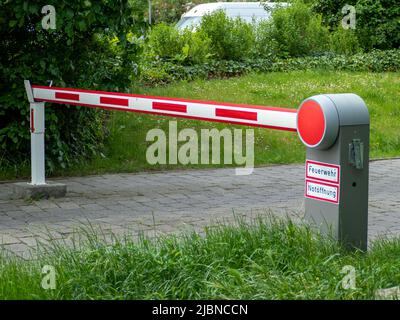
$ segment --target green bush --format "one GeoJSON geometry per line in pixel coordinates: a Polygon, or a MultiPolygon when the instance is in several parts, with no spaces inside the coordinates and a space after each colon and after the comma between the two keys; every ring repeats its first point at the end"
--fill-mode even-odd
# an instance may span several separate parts
{"type": "Polygon", "coordinates": [[[227,17],[224,11],[220,10],[217,12],[204,16],[199,30],[207,36],[211,41],[211,45],[212,51],[217,59],[224,60],[231,60],[238,61],[243,60],[248,57],[253,49],[255,38],[254,31],[252,25],[245,22],[239,18],[233,19],[227,17]]]}
{"type": "Polygon", "coordinates": [[[329,70],[338,70],[360,72],[400,72],[400,50],[392,50],[384,51],[374,50],[366,54],[362,52],[350,56],[333,54],[328,54],[317,57],[307,57],[277,61],[270,71],[281,71],[304,70],[314,69],[329,70]]]}
{"type": "MultiPolygon", "coordinates": [[[[327,25],[331,31],[335,30],[341,22],[344,15],[343,15],[341,11],[344,6],[350,2],[347,0],[313,0],[311,5],[314,12],[321,14],[323,23],[326,27],[327,25]]],[[[354,2],[349,3],[354,5],[354,2]]]]}
{"type": "Polygon", "coordinates": [[[332,51],[339,54],[351,55],[356,53],[361,50],[356,34],[353,30],[349,29],[347,30],[340,27],[336,31],[331,34],[331,44],[330,46],[332,51]]]}
{"type": "Polygon", "coordinates": [[[356,9],[356,27],[355,31],[361,46],[365,49],[369,49],[376,48],[385,50],[399,48],[400,46],[400,8],[398,0],[357,0],[353,2],[349,2],[345,0],[314,0],[313,7],[314,12],[322,14],[324,23],[329,26],[331,30],[335,30],[341,21],[344,15],[341,11],[344,5],[348,3],[354,5],[356,9]]]}
{"type": "MultiPolygon", "coordinates": [[[[41,9],[44,3],[38,0],[32,1],[16,0],[12,1],[1,1],[0,32],[1,45],[0,56],[0,129],[0,162],[2,167],[18,165],[29,158],[30,146],[28,104],[22,80],[28,79],[35,84],[45,85],[48,79],[52,79],[55,86],[80,87],[90,89],[105,89],[122,90],[130,86],[130,75],[134,74],[135,62],[138,49],[135,42],[128,41],[126,36],[129,32],[138,32],[144,27],[141,7],[147,3],[143,0],[115,0],[59,2],[55,3],[56,15],[56,29],[43,30],[41,9]],[[110,45],[112,37],[118,38],[110,45]]],[[[102,128],[104,112],[92,109],[82,109],[71,111],[71,107],[47,104],[46,113],[46,163],[49,170],[57,166],[65,167],[81,157],[88,157],[100,151],[104,135],[102,128]]]]}
{"type": "Polygon", "coordinates": [[[206,62],[211,56],[211,42],[209,38],[207,38],[203,32],[193,32],[186,30],[182,32],[178,30],[173,26],[167,25],[162,23],[154,27],[149,34],[147,42],[145,46],[145,59],[150,60],[172,61],[181,64],[196,64],[206,62]]]}
{"type": "Polygon", "coordinates": [[[152,28],[151,32],[148,35],[148,41],[146,45],[145,53],[150,57],[153,58],[165,60],[179,60],[178,56],[182,55],[182,51],[184,44],[184,40],[177,29],[172,26],[162,23],[152,28]]]}
{"type": "Polygon", "coordinates": [[[278,8],[272,12],[272,36],[277,43],[279,55],[285,57],[285,56],[294,57],[303,56],[323,52],[327,50],[329,46],[329,33],[327,28],[322,25],[322,19],[320,15],[315,15],[310,6],[307,5],[301,1],[294,1],[288,8],[278,8]]]}
{"type": "Polygon", "coordinates": [[[390,50],[386,51],[374,50],[368,53],[360,52],[354,55],[349,55],[330,53],[318,56],[314,56],[284,59],[277,59],[273,57],[248,59],[243,61],[211,61],[202,65],[186,66],[177,65],[169,62],[159,63],[155,62],[146,64],[141,73],[140,80],[144,85],[162,85],[171,82],[182,80],[192,80],[198,78],[202,79],[231,77],[245,74],[252,71],[261,72],[286,72],[297,70],[308,70],[312,69],[331,70],[338,70],[360,72],[400,72],[400,50],[390,50]]]}
{"type": "Polygon", "coordinates": [[[185,44],[184,51],[187,56],[189,61],[194,64],[199,64],[204,63],[210,59],[213,55],[211,47],[211,39],[208,38],[205,33],[201,32],[202,31],[192,32],[190,30],[186,30],[182,33],[185,40],[185,44]]]}
{"type": "Polygon", "coordinates": [[[398,0],[358,0],[356,5],[357,15],[357,31],[360,41],[366,49],[376,48],[385,50],[400,47],[400,5],[398,0]]]}
{"type": "Polygon", "coordinates": [[[274,56],[278,55],[278,43],[273,36],[273,24],[269,21],[263,21],[255,25],[255,45],[254,49],[253,56],[266,57],[274,56]]]}

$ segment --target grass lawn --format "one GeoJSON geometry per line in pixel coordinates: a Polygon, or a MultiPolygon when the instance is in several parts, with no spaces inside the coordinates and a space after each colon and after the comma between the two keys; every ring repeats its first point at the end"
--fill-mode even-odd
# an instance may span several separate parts
{"type": "MultiPolygon", "coordinates": [[[[219,80],[183,82],[161,87],[150,88],[134,87],[133,92],[137,93],[170,97],[177,97],[226,102],[297,108],[302,100],[316,94],[329,93],[357,93],[367,102],[371,116],[371,158],[400,156],[400,73],[369,73],[310,71],[296,71],[287,73],[252,74],[238,78],[219,80]]],[[[146,151],[151,142],[146,142],[145,138],[149,129],[160,128],[168,132],[168,123],[172,118],[113,111],[108,126],[111,134],[103,155],[65,170],[57,170],[54,175],[76,175],[95,174],[107,172],[129,172],[185,167],[181,165],[151,165],[146,162],[146,151]]],[[[255,128],[255,166],[280,163],[300,163],[304,161],[305,149],[299,140],[296,133],[291,133],[255,128]]],[[[202,129],[247,128],[239,126],[179,119],[178,130],[186,128],[202,129]]],[[[9,178],[29,176],[29,167],[25,165],[12,170],[0,171],[0,181],[9,178]]],[[[207,165],[193,165],[192,167],[203,167],[207,165]]]]}
{"type": "Polygon", "coordinates": [[[0,256],[0,299],[374,299],[376,290],[398,286],[400,282],[400,240],[378,240],[373,243],[368,253],[346,252],[333,241],[314,232],[308,227],[284,221],[258,219],[248,223],[238,220],[236,225],[221,225],[206,229],[204,237],[195,233],[178,236],[171,235],[161,239],[133,241],[127,237],[109,246],[89,228],[87,241],[69,249],[64,246],[54,247],[55,251],[40,256],[35,260],[22,260],[0,256]],[[41,272],[44,265],[54,266],[56,283],[54,290],[45,290],[40,286],[44,276],[41,272]],[[353,289],[342,287],[352,267],[355,285],[353,289]]]}

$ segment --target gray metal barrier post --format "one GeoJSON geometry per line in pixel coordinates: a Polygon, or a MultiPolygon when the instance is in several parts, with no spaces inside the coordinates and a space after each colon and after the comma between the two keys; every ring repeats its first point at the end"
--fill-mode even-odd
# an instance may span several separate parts
{"type": "Polygon", "coordinates": [[[307,147],[305,170],[305,212],[306,218],[314,223],[325,233],[331,233],[343,244],[349,248],[367,249],[368,211],[369,140],[370,127],[369,112],[363,100],[355,94],[333,94],[331,95],[318,95],[305,100],[299,108],[297,119],[298,133],[302,141],[307,147]]]}

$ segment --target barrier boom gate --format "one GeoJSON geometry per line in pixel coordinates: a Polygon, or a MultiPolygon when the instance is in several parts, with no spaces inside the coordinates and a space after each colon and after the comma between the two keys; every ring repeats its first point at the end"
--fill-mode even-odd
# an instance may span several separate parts
{"type": "Polygon", "coordinates": [[[298,110],[294,109],[181,99],[89,90],[32,85],[25,79],[25,86],[30,106],[31,148],[31,165],[32,179],[30,184],[23,184],[30,194],[49,186],[45,180],[45,157],[44,146],[45,118],[44,107],[46,102],[143,113],[235,124],[296,132],[306,148],[305,181],[305,217],[326,233],[333,234],[341,243],[352,248],[367,250],[368,199],[369,151],[369,112],[363,100],[355,94],[337,94],[317,95],[304,100],[298,110]]]}

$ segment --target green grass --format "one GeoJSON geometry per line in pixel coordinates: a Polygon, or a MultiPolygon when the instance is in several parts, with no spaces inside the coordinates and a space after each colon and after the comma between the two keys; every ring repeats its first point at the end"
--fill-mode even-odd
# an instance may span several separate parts
{"type": "MultiPolygon", "coordinates": [[[[358,94],[365,99],[371,114],[371,157],[391,157],[400,155],[400,133],[399,129],[400,117],[400,73],[388,73],[382,74],[315,71],[304,72],[253,74],[235,79],[203,81],[183,82],[163,87],[151,88],[135,88],[134,92],[151,95],[171,97],[181,97],[206,100],[297,108],[302,100],[315,94],[328,93],[341,93],[352,92],[358,94]]],[[[102,172],[126,172],[183,167],[178,165],[163,166],[147,164],[145,157],[146,150],[150,143],[145,141],[146,132],[153,128],[161,128],[167,132],[168,124],[171,118],[135,114],[120,112],[113,112],[110,124],[111,136],[105,153],[106,158],[99,157],[93,161],[71,169],[73,174],[97,173],[102,172]]],[[[271,130],[255,128],[255,165],[298,163],[303,162],[305,157],[305,149],[299,140],[296,133],[289,133],[271,130]]],[[[178,129],[191,128],[198,130],[202,128],[243,128],[245,127],[178,119],[178,129]]],[[[193,167],[206,167],[198,165],[193,167]]]]}
{"type": "MultiPolygon", "coordinates": [[[[297,108],[301,101],[315,94],[330,93],[357,93],[367,102],[371,116],[371,158],[400,156],[400,132],[399,128],[400,118],[400,73],[383,73],[315,71],[295,71],[286,73],[276,73],[252,74],[242,77],[223,80],[199,80],[191,82],[181,82],[166,86],[151,88],[135,87],[132,92],[153,95],[241,103],[297,108]]],[[[103,155],[89,161],[83,161],[69,169],[56,171],[53,175],[74,175],[97,174],[107,172],[129,172],[191,167],[180,165],[151,165],[146,162],[145,156],[147,148],[151,143],[144,140],[149,129],[160,128],[167,132],[168,123],[172,118],[114,111],[111,115],[108,126],[111,134],[103,155]]],[[[255,128],[255,166],[272,164],[303,163],[305,156],[305,149],[296,134],[255,128]]],[[[211,128],[247,128],[245,127],[178,119],[178,129],[193,128],[197,130],[211,128]]],[[[0,170],[0,180],[8,178],[29,176],[29,167],[19,166],[14,169],[0,170]]],[[[208,165],[192,165],[192,167],[200,168],[208,165]]],[[[219,167],[223,165],[209,165],[207,166],[219,167]]]]}
{"type": "Polygon", "coordinates": [[[134,242],[127,237],[121,240],[116,239],[113,245],[106,245],[94,230],[88,229],[87,240],[74,248],[55,246],[54,251],[40,256],[37,260],[23,260],[0,257],[0,299],[7,299],[373,299],[376,290],[400,285],[400,240],[379,240],[374,242],[368,253],[344,251],[331,239],[317,234],[308,227],[281,220],[256,220],[249,222],[237,219],[236,225],[220,225],[206,229],[203,237],[195,233],[180,235],[172,235],[156,240],[142,239],[134,242]],[[54,266],[56,273],[56,290],[45,290],[41,288],[42,275],[41,270],[44,265],[54,266]],[[347,273],[343,273],[344,266],[354,266],[356,289],[344,289],[341,282],[347,273]]]}

